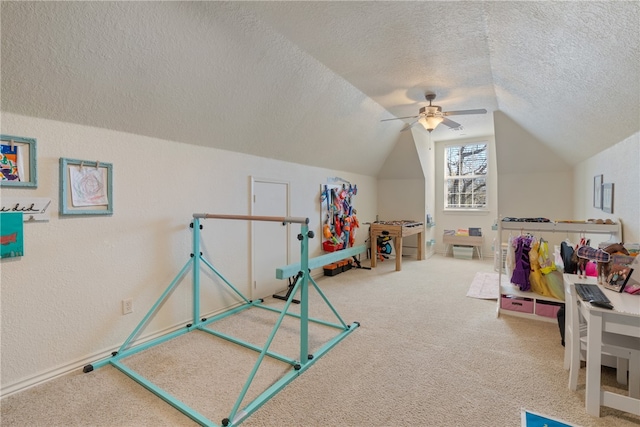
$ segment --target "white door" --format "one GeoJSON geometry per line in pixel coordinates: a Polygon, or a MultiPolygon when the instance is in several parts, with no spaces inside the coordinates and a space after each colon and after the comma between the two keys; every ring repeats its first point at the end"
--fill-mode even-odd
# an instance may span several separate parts
{"type": "MultiPolygon", "coordinates": [[[[274,277],[276,268],[288,265],[288,242],[289,238],[288,231],[290,225],[283,226],[281,222],[261,221],[252,221],[252,250],[253,270],[252,274],[253,282],[251,298],[255,299],[269,297],[274,294],[285,292],[288,286],[288,280],[279,280],[274,277]]],[[[273,216],[284,217],[288,216],[288,183],[253,179],[253,200],[252,214],[259,216],[273,216]]]]}

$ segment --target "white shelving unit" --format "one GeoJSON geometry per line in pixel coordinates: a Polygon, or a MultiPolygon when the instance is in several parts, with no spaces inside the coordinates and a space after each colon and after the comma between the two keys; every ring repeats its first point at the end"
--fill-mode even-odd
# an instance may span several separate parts
{"type": "MultiPolygon", "coordinates": [[[[524,292],[519,290],[518,286],[511,283],[502,283],[502,274],[499,275],[500,293],[497,304],[497,317],[502,313],[517,316],[556,323],[557,319],[536,314],[551,304],[565,303],[555,298],[542,296],[533,292],[524,292]],[[514,305],[515,310],[502,308],[503,300],[514,305]],[[516,311],[520,306],[524,311],[516,311]]],[[[623,241],[621,221],[617,220],[615,224],[603,224],[572,222],[522,222],[500,221],[498,229],[498,240],[495,244],[502,248],[503,239],[502,230],[523,232],[568,233],[591,234],[608,234],[616,237],[619,242],[623,241]]]]}

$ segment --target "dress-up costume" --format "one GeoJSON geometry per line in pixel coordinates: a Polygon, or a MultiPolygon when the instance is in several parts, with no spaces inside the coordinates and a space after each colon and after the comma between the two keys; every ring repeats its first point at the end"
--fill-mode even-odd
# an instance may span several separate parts
{"type": "Polygon", "coordinates": [[[529,236],[519,236],[513,240],[515,248],[515,264],[511,279],[511,283],[519,285],[519,289],[522,291],[529,291],[531,287],[529,278],[531,270],[530,265],[529,253],[531,249],[532,238],[529,236]]]}

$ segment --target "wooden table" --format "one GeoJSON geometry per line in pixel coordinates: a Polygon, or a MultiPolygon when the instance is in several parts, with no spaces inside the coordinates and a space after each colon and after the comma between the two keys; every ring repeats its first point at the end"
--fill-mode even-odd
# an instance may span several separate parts
{"type": "Polygon", "coordinates": [[[423,248],[424,242],[424,223],[407,221],[378,221],[371,224],[370,229],[371,253],[371,267],[375,269],[377,260],[377,236],[389,236],[393,239],[396,258],[396,271],[401,271],[402,255],[402,247],[403,237],[417,234],[417,260],[424,260],[424,252],[423,248]]]}

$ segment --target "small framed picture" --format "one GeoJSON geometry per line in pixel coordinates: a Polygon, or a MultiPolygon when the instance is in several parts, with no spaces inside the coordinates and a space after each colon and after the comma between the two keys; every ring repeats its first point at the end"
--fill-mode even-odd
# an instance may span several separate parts
{"type": "Polygon", "coordinates": [[[614,183],[606,183],[602,185],[602,211],[609,213],[613,213],[614,201],[614,183]]]}
{"type": "Polygon", "coordinates": [[[607,289],[612,290],[619,293],[623,291],[629,280],[634,269],[626,265],[615,264],[610,267],[610,272],[603,286],[607,289]]]}
{"type": "Polygon", "coordinates": [[[594,175],[593,194],[593,207],[598,209],[602,209],[602,191],[603,175],[594,175]]]}
{"type": "Polygon", "coordinates": [[[27,138],[2,134],[0,137],[0,186],[7,187],[37,187],[36,146],[36,140],[32,138],[27,138]]]}
{"type": "Polygon", "coordinates": [[[60,189],[59,194],[60,198],[59,211],[60,215],[113,215],[113,179],[112,164],[95,161],[60,158],[60,189]]]}

